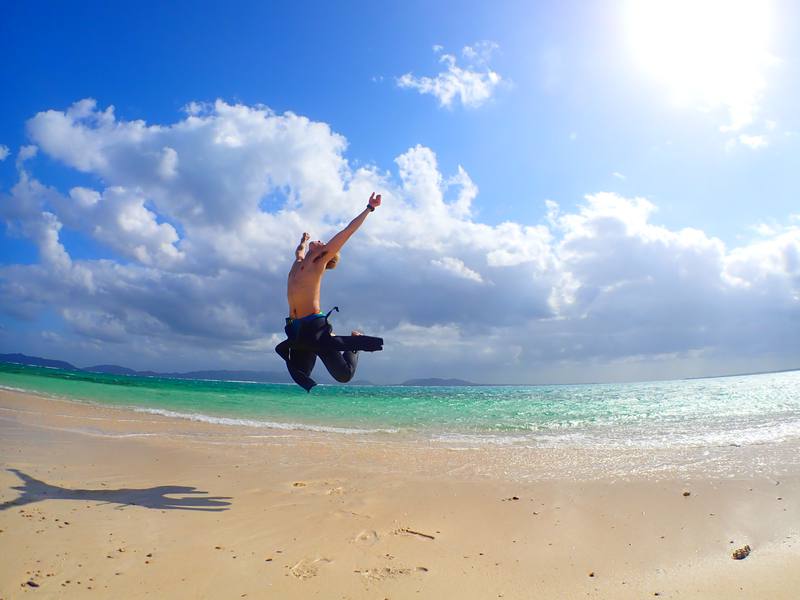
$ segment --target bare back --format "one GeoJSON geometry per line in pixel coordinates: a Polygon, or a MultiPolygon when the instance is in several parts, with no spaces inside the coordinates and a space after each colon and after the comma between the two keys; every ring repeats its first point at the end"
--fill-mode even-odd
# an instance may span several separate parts
{"type": "Polygon", "coordinates": [[[295,260],[288,276],[287,289],[287,295],[289,307],[289,316],[293,318],[301,318],[308,315],[321,312],[320,297],[321,280],[325,270],[325,264],[322,260],[315,263],[309,259],[295,260]]]}

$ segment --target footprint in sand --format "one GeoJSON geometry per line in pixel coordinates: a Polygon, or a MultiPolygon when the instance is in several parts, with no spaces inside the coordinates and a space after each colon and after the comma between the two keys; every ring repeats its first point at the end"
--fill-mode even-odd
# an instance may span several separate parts
{"type": "Polygon", "coordinates": [[[363,545],[374,545],[379,539],[378,533],[374,530],[362,530],[354,539],[353,541],[358,544],[363,545]]]}
{"type": "Polygon", "coordinates": [[[320,566],[333,562],[332,560],[327,558],[318,558],[314,559],[304,558],[290,568],[291,573],[297,578],[303,580],[314,577],[318,574],[320,566]]]}
{"type": "Polygon", "coordinates": [[[375,580],[381,580],[401,576],[406,576],[416,573],[420,574],[429,572],[428,568],[424,567],[409,568],[387,567],[373,567],[375,568],[363,569],[358,569],[353,572],[359,574],[366,579],[375,580]]]}

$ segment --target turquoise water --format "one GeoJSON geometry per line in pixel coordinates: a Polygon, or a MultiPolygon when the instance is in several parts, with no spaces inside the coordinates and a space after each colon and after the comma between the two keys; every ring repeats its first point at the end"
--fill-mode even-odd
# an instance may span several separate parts
{"type": "Polygon", "coordinates": [[[319,386],[309,395],[294,385],[199,381],[93,374],[0,363],[0,386],[188,419],[243,426],[330,431],[346,434],[378,433],[386,435],[413,433],[436,439],[505,444],[642,447],[745,445],[800,439],[800,371],[771,374],[705,379],[623,384],[533,386],[417,387],[387,386],[319,386]]]}

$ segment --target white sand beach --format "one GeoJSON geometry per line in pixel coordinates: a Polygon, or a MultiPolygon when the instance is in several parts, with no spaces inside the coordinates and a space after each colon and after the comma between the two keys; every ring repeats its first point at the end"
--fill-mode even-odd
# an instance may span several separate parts
{"type": "Polygon", "coordinates": [[[666,469],[660,477],[634,475],[603,477],[570,467],[588,458],[530,450],[524,457],[528,473],[536,473],[539,454],[542,476],[520,479],[500,449],[457,450],[410,441],[385,441],[311,432],[248,431],[106,408],[0,390],[0,504],[0,598],[391,598],[691,598],[796,598],[800,583],[800,475],[770,464],[760,472],[722,478],[703,472],[702,462],[677,474],[666,469]],[[747,545],[752,550],[745,560],[733,560],[732,552],[747,545]]]}

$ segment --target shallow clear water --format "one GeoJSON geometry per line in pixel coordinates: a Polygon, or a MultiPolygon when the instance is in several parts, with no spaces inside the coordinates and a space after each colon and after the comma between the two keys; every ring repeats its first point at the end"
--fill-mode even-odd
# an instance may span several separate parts
{"type": "Polygon", "coordinates": [[[199,381],[93,374],[0,363],[0,386],[109,405],[122,406],[174,417],[245,426],[330,431],[352,434],[382,432],[387,435],[408,433],[457,442],[544,446],[656,448],[749,445],[800,439],[800,371],[721,378],[622,384],[535,386],[413,387],[391,386],[319,386],[309,395],[294,385],[199,381]]]}

